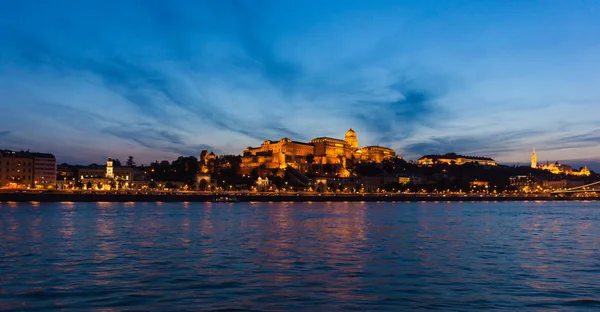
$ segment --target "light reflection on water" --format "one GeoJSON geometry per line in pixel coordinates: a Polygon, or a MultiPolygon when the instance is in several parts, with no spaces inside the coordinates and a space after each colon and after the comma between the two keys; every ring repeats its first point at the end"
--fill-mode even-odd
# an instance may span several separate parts
{"type": "Polygon", "coordinates": [[[123,308],[177,310],[186,309],[327,310],[413,310],[423,308],[455,310],[515,309],[532,308],[539,310],[600,308],[600,283],[596,282],[599,272],[600,208],[597,202],[457,203],[367,203],[363,202],[291,203],[62,203],[0,203],[0,282],[0,309],[25,309],[72,308],[118,310],[123,308]]]}

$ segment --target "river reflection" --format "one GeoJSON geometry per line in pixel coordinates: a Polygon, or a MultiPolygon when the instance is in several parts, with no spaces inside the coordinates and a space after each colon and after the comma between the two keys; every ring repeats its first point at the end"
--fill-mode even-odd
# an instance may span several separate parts
{"type": "Polygon", "coordinates": [[[541,310],[599,308],[600,285],[596,281],[599,272],[600,210],[596,202],[459,203],[147,203],[0,203],[0,282],[0,310],[87,309],[110,310],[132,309],[181,310],[243,309],[266,310],[349,310],[374,311],[427,309],[458,310],[516,309],[531,308],[541,310]]]}

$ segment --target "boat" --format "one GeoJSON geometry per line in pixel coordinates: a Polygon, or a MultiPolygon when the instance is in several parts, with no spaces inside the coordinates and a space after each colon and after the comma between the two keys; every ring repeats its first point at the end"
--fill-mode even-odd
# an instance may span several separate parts
{"type": "Polygon", "coordinates": [[[232,196],[217,196],[219,197],[215,197],[210,201],[213,202],[238,202],[238,200],[236,197],[232,196]]]}

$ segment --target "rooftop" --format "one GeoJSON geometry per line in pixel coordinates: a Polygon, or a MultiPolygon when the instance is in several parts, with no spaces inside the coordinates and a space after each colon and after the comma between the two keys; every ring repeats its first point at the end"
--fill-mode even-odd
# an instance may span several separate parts
{"type": "Polygon", "coordinates": [[[8,150],[4,149],[6,150],[0,150],[0,156],[6,157],[25,158],[48,158],[55,159],[55,157],[53,154],[49,153],[30,152],[28,151],[16,151],[8,150]]]}
{"type": "Polygon", "coordinates": [[[317,140],[328,140],[340,143],[346,143],[346,141],[339,139],[328,137],[318,137],[311,140],[311,143],[317,140]]]}

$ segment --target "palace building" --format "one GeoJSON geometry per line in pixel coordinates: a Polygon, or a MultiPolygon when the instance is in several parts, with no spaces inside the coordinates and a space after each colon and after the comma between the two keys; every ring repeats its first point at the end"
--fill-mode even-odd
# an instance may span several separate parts
{"type": "Polygon", "coordinates": [[[448,153],[443,155],[426,155],[422,157],[418,160],[418,164],[427,166],[432,165],[444,164],[453,165],[476,164],[488,166],[495,166],[497,165],[496,161],[491,158],[486,157],[470,156],[459,155],[454,153],[448,153]]]}
{"type": "Polygon", "coordinates": [[[327,137],[319,137],[311,140],[309,143],[294,141],[288,138],[283,138],[278,141],[265,140],[260,147],[249,147],[244,150],[241,166],[242,174],[248,174],[255,168],[261,167],[272,169],[283,169],[290,166],[296,169],[304,171],[312,164],[329,165],[338,165],[342,168],[346,167],[347,162],[372,162],[379,163],[386,159],[396,157],[395,151],[389,148],[376,146],[371,146],[363,148],[359,148],[356,132],[350,128],[346,133],[344,139],[339,139],[327,137]]]}

